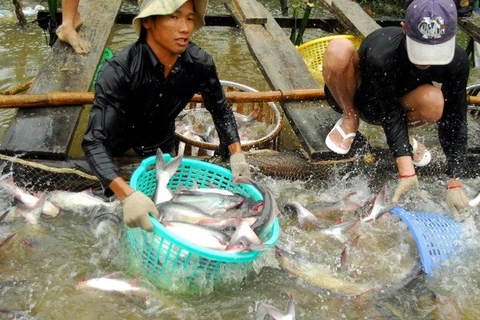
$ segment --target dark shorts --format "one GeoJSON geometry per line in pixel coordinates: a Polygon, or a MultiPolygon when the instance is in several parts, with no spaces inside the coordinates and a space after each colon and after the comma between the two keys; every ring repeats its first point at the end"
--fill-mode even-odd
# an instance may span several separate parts
{"type": "MultiPolygon", "coordinates": [[[[382,113],[376,101],[375,95],[363,93],[358,89],[355,94],[354,101],[355,106],[359,112],[360,118],[367,123],[374,125],[381,125],[381,121],[382,113]]],[[[327,101],[333,109],[337,112],[342,114],[343,112],[339,105],[336,101],[326,85],[325,84],[324,89],[327,101]]]]}

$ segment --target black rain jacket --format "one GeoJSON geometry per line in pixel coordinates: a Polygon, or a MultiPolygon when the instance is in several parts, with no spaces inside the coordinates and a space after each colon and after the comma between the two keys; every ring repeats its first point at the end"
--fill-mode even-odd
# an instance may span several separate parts
{"type": "Polygon", "coordinates": [[[226,102],[224,92],[219,80],[213,58],[198,46],[191,42],[184,53],[180,55],[176,64],[167,78],[164,77],[164,67],[144,41],[139,40],[126,48],[109,60],[105,62],[99,74],[95,89],[95,96],[87,130],[82,141],[82,146],[86,159],[92,170],[106,189],[111,182],[119,176],[119,171],[112,158],[121,154],[132,148],[141,156],[147,156],[155,154],[158,147],[165,153],[171,152],[174,147],[175,118],[197,93],[202,95],[206,109],[211,113],[221,141],[221,153],[226,154],[228,145],[239,141],[237,125],[232,111],[226,102]]]}

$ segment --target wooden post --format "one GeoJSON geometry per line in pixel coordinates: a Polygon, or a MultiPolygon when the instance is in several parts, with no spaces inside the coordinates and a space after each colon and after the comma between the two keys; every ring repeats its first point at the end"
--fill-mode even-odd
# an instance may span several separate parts
{"type": "Polygon", "coordinates": [[[23,28],[27,27],[27,21],[24,15],[22,6],[19,0],[12,0],[13,4],[15,8],[15,13],[17,18],[19,22],[19,25],[23,28]]]}

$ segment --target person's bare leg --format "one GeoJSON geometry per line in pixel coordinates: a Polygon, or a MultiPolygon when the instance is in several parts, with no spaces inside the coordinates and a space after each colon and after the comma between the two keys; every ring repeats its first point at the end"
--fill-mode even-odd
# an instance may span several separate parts
{"type": "MultiPolygon", "coordinates": [[[[359,59],[358,54],[352,42],[347,39],[334,39],[329,44],[323,56],[323,75],[325,83],[338,104],[343,109],[343,122],[341,127],[345,134],[354,133],[358,130],[359,122],[358,111],[354,104],[354,96],[357,89],[358,80],[358,69],[359,59]]],[[[348,149],[353,142],[353,138],[343,139],[340,133],[336,129],[329,135],[333,142],[342,149],[348,149]]]]}
{"type": "Polygon", "coordinates": [[[444,103],[444,98],[441,89],[429,84],[423,84],[400,98],[400,102],[403,106],[406,112],[406,119],[409,126],[413,127],[415,123],[431,124],[437,122],[441,117],[443,113],[444,103]]]}
{"type": "Polygon", "coordinates": [[[83,24],[83,22],[81,18],[80,14],[78,10],[78,6],[77,8],[77,12],[74,19],[74,26],[75,30],[78,30],[83,24]]]}
{"type": "Polygon", "coordinates": [[[77,54],[81,54],[88,53],[91,48],[91,44],[87,41],[80,37],[76,30],[81,24],[80,16],[78,12],[78,8],[79,0],[62,0],[62,23],[57,29],[56,33],[58,37],[61,41],[65,42],[71,45],[74,50],[77,54]]]}
{"type": "MultiPolygon", "coordinates": [[[[406,118],[408,127],[416,127],[428,125],[437,122],[442,116],[444,105],[444,99],[443,94],[440,89],[432,85],[426,84],[418,87],[400,98],[400,102],[403,106],[406,112],[406,118]]],[[[419,142],[416,152],[413,155],[413,160],[418,161],[422,158],[426,149],[425,145],[419,142]]],[[[413,145],[413,139],[411,136],[409,139],[410,144],[413,145]]]]}

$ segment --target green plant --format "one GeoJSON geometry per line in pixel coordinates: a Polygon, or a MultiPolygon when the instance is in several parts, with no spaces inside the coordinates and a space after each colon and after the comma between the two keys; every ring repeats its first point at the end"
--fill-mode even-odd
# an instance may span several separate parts
{"type": "Polygon", "coordinates": [[[48,8],[50,15],[50,20],[56,24],[56,14],[58,7],[58,0],[48,0],[48,8]]]}
{"type": "Polygon", "coordinates": [[[314,0],[306,0],[301,2],[297,2],[292,5],[293,11],[294,24],[291,31],[290,39],[293,44],[297,46],[303,43],[303,35],[307,26],[308,20],[310,16],[311,12],[315,5],[314,0]],[[302,9],[304,11],[302,20],[301,21],[300,27],[298,27],[297,20],[299,16],[302,9]]]}

